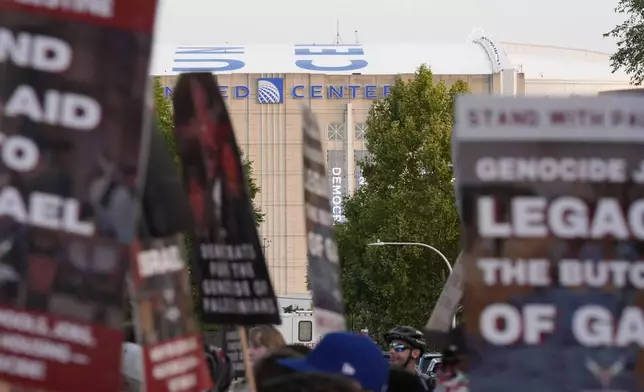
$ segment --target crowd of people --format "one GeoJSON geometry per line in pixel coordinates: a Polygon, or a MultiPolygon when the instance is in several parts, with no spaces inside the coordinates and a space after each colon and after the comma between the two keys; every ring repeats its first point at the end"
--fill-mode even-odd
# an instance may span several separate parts
{"type": "MultiPolygon", "coordinates": [[[[269,324],[250,328],[248,335],[248,353],[252,363],[256,392],[429,392],[468,392],[467,378],[463,369],[463,346],[458,336],[462,333],[458,328],[437,340],[439,345],[444,345],[442,352],[442,363],[435,379],[431,379],[419,369],[421,357],[427,350],[427,343],[422,332],[412,327],[398,327],[385,334],[384,339],[388,345],[388,355],[368,336],[351,332],[338,332],[325,335],[314,349],[301,345],[287,345],[279,330],[269,324]]],[[[207,347],[206,351],[216,385],[212,392],[252,392],[248,378],[234,380],[230,369],[216,365],[217,361],[213,356],[226,357],[221,349],[207,347]]],[[[124,392],[139,392],[143,382],[142,361],[142,348],[135,343],[124,343],[123,362],[124,392]]]]}

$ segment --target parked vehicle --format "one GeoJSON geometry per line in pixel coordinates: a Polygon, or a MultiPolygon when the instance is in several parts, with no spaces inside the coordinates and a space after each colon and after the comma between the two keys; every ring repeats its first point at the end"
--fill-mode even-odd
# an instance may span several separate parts
{"type": "Polygon", "coordinates": [[[434,359],[438,359],[442,358],[443,355],[440,353],[425,353],[418,363],[418,367],[420,368],[420,371],[428,375],[429,376],[430,369],[430,365],[432,365],[432,360],[434,359]]]}
{"type": "Polygon", "coordinates": [[[281,315],[282,324],[276,326],[277,328],[282,334],[287,344],[301,344],[313,348],[321,338],[317,331],[313,311],[297,311],[292,313],[285,313],[281,315]]]}
{"type": "Polygon", "coordinates": [[[440,369],[442,362],[442,357],[436,357],[431,359],[428,358],[425,362],[427,362],[427,369],[425,373],[429,378],[429,384],[433,389],[436,385],[437,381],[437,373],[440,369]]]}

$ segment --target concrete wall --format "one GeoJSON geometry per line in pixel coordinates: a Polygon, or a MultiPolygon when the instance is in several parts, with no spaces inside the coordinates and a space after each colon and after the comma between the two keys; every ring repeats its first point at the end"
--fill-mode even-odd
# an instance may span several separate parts
{"type": "MultiPolygon", "coordinates": [[[[307,262],[303,207],[302,168],[302,138],[300,108],[303,104],[309,106],[317,116],[321,130],[324,147],[329,158],[328,170],[346,194],[359,185],[360,173],[356,171],[355,161],[365,155],[363,135],[364,125],[370,107],[375,100],[362,97],[337,99],[294,99],[287,96],[283,104],[257,104],[256,89],[258,77],[285,77],[285,92],[295,85],[394,85],[396,76],[285,74],[230,74],[218,76],[219,84],[228,86],[243,85],[250,87],[250,96],[246,99],[228,99],[227,103],[240,147],[253,162],[254,174],[262,192],[255,200],[266,214],[266,218],[260,229],[260,235],[266,238],[266,256],[275,289],[278,295],[306,294],[305,279],[307,262]]],[[[435,78],[444,80],[449,85],[460,79],[466,80],[474,93],[490,94],[496,90],[492,81],[492,75],[461,76],[455,75],[442,75],[435,78]]],[[[174,87],[176,76],[161,77],[164,86],[174,87]]],[[[413,75],[402,75],[407,78],[413,75]]]]}

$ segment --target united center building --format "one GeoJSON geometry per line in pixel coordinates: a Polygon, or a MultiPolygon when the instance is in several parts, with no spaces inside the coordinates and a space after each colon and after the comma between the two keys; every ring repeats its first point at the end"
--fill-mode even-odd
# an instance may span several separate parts
{"type": "Polygon", "coordinates": [[[523,75],[511,62],[500,45],[484,36],[470,43],[438,45],[285,45],[156,47],[152,70],[153,75],[161,76],[166,95],[170,99],[178,74],[185,72],[211,72],[217,74],[221,91],[226,100],[240,147],[252,161],[255,177],[261,189],[256,201],[267,216],[260,229],[275,290],[281,295],[305,294],[306,254],[306,240],[303,203],[301,105],[309,107],[317,117],[321,130],[327,162],[327,176],[332,195],[332,212],[336,220],[343,221],[342,199],[356,190],[363,182],[360,168],[355,164],[367,154],[364,143],[365,121],[370,107],[374,101],[387,95],[398,76],[409,78],[423,62],[430,66],[437,80],[444,80],[449,86],[458,80],[466,81],[473,93],[514,95],[525,93],[526,83],[523,75]]]}

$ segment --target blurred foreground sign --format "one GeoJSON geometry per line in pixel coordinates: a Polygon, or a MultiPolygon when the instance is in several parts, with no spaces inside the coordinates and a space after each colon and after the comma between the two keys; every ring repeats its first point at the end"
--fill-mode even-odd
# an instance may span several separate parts
{"type": "Polygon", "coordinates": [[[644,230],[644,99],[636,97],[575,98],[563,99],[487,97],[466,96],[458,99],[456,109],[457,124],[453,140],[458,151],[455,176],[462,200],[464,247],[461,263],[465,266],[465,313],[469,354],[468,361],[472,391],[515,391],[519,384],[523,392],[561,391],[644,391],[644,363],[641,359],[644,342],[644,263],[642,258],[644,230]]]}

